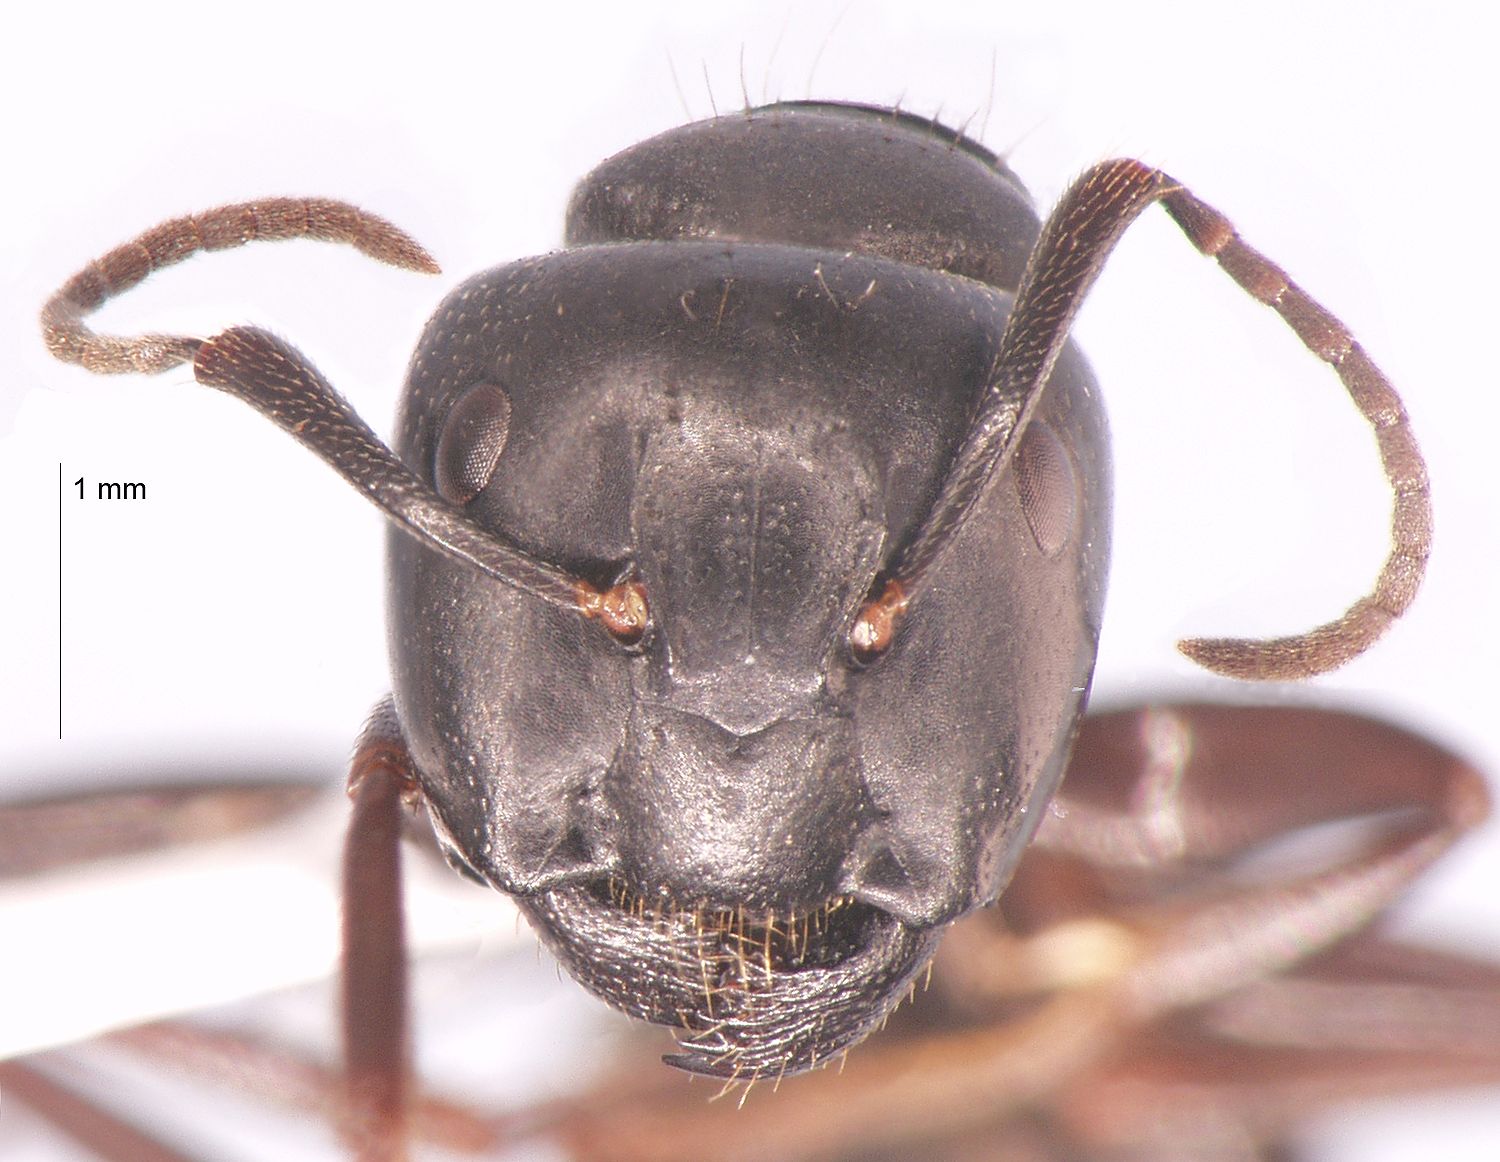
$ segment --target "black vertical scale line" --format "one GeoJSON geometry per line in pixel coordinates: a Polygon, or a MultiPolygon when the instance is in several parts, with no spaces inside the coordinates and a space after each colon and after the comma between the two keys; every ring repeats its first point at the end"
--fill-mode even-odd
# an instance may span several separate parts
{"type": "Polygon", "coordinates": [[[58,740],[62,740],[63,690],[63,644],[62,629],[63,607],[63,541],[62,536],[63,514],[63,464],[58,462],[58,490],[57,494],[58,512],[58,740]]]}

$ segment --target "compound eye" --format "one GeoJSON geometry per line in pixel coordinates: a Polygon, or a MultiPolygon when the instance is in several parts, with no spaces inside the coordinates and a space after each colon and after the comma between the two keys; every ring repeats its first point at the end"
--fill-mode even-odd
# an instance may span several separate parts
{"type": "Polygon", "coordinates": [[[439,435],[434,460],[434,477],[437,490],[444,499],[457,506],[464,506],[482,492],[494,473],[508,436],[511,407],[508,395],[500,385],[482,381],[466,389],[449,408],[439,435]]]}
{"type": "Polygon", "coordinates": [[[1011,469],[1022,511],[1039,550],[1048,560],[1057,557],[1073,538],[1078,504],[1077,477],[1067,449],[1050,427],[1038,421],[1032,421],[1023,433],[1012,462],[1011,469]]]}

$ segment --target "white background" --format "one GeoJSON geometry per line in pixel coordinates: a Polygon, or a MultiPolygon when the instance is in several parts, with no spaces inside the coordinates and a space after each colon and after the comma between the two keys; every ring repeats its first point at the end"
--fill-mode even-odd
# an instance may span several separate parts
{"type": "MultiPolygon", "coordinates": [[[[891,103],[968,127],[1004,155],[1045,205],[1089,162],[1124,152],[1163,166],[1233,218],[1244,233],[1345,320],[1401,388],[1431,464],[1439,526],[1432,571],[1413,613],[1371,655],[1304,691],[1262,691],[1372,708],[1447,741],[1499,776],[1496,452],[1495,313],[1495,29],[1469,5],[1262,2],[1248,7],[1138,2],[565,5],[554,16],[430,2],[397,13],[272,2],[214,12],[199,4],[33,6],[8,18],[10,59],[0,78],[8,177],[0,192],[1,494],[9,548],[0,613],[2,786],[82,786],[167,758],[182,778],[213,764],[297,761],[335,777],[362,716],[384,689],[380,519],[315,459],[240,405],[194,386],[186,374],[102,381],[48,361],[33,322],[41,300],[87,259],[168,216],[260,195],[306,193],[350,199],[409,228],[446,267],[438,280],[387,271],[337,248],[300,244],[220,255],[160,278],[99,318],[101,326],[207,333],[241,320],[269,325],[301,346],[379,429],[386,430],[415,334],[448,285],[482,267],[556,246],[570,184],[605,156],[682,121],[770,99],[814,96],[891,103]],[[105,504],[63,490],[62,741],[58,740],[59,461],[63,479],[145,481],[147,501],[105,504]]],[[[1370,438],[1327,373],[1160,220],[1132,231],[1077,327],[1104,386],[1116,435],[1117,554],[1095,702],[1184,693],[1246,696],[1193,670],[1171,648],[1185,634],[1294,632],[1332,615],[1367,584],[1384,553],[1386,501],[1370,438]]],[[[1323,1156],[1340,1159],[1491,1158],[1500,1135],[1500,1090],[1341,1122],[1323,1156]]],[[[1500,831],[1490,826],[1413,896],[1410,925],[1438,940],[1500,956],[1500,831]]],[[[47,949],[0,947],[3,957],[46,957],[47,949]]]]}

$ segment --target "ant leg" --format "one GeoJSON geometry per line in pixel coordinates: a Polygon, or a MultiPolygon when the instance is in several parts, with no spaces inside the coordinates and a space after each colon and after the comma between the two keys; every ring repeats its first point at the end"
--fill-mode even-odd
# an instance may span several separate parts
{"type": "Polygon", "coordinates": [[[107,1162],[194,1162],[189,1157],[167,1146],[128,1121],[114,1115],[28,1064],[18,1060],[0,1062],[0,1087],[6,1098],[13,1098],[79,1144],[107,1162]]]}
{"type": "Polygon", "coordinates": [[[1195,1157],[1239,1156],[1245,1142],[1285,1142],[1300,1124],[1337,1106],[1500,1081],[1500,967],[1362,935],[1282,975],[1273,976],[1151,1030],[1102,1067],[1076,1080],[1058,1106],[1060,1119],[1089,1156],[1160,1156],[1166,1145],[1195,1157]]]}
{"type": "Polygon", "coordinates": [[[0,808],[0,923],[8,950],[0,995],[0,1059],[85,1040],[107,1030],[195,1008],[232,1002],[263,988],[318,977],[336,944],[328,936],[332,907],[322,853],[307,841],[342,813],[314,783],[315,772],[292,769],[243,773],[243,780],[201,788],[138,785],[134,789],[8,804],[0,808]],[[256,941],[254,933],[258,922],[296,935],[270,947],[256,941]],[[277,782],[251,786],[249,779],[268,776],[277,782]]]}
{"type": "MultiPolygon", "coordinates": [[[[209,1027],[184,1021],[154,1022],[109,1035],[108,1042],[148,1061],[210,1081],[231,1085],[237,1095],[263,1098],[268,1104],[330,1120],[341,1114],[347,1079],[338,1068],[314,1059],[282,1043],[240,1031],[209,1027]]],[[[506,1139],[506,1119],[487,1116],[431,1093],[415,1088],[411,1094],[409,1125],[413,1140],[462,1156],[491,1153],[506,1139]]]]}
{"type": "Polygon", "coordinates": [[[1482,774],[1430,741],[1391,725],[1356,714],[1317,709],[1174,704],[1086,717],[1075,744],[1063,788],[1035,840],[1038,847],[1086,859],[1097,866],[1154,868],[1226,860],[1292,829],[1336,820],[1393,813],[1419,816],[1426,830],[1449,841],[1486,817],[1490,800],[1482,774]]]}
{"type": "MultiPolygon", "coordinates": [[[[65,871],[93,861],[154,853],[257,831],[302,811],[319,794],[313,785],[288,782],[260,785],[228,781],[209,787],[142,786],[136,789],[8,804],[0,808],[0,880],[65,871]]],[[[124,1118],[105,1109],[28,1059],[0,1061],[0,1093],[21,1103],[79,1144],[111,1162],[187,1162],[183,1155],[124,1118]]],[[[25,942],[29,937],[15,927],[13,916],[8,936],[25,942]]],[[[33,1009],[35,997],[22,1002],[33,1009]]],[[[54,922],[66,923],[53,912],[54,922]]]]}
{"type": "Polygon", "coordinates": [[[1286,968],[1368,924],[1460,836],[1486,818],[1490,803],[1482,775],[1454,755],[1396,727],[1359,716],[1318,710],[1184,705],[1088,718],[1079,736],[1063,789],[1034,842],[1039,849],[1083,861],[1096,870],[1104,904],[1124,917],[1137,966],[1129,971],[1144,1012],[1182,1007],[1286,968]],[[1359,829],[1332,865],[1310,872],[1293,869],[1271,883],[1264,864],[1249,885],[1235,881],[1239,862],[1307,827],[1343,821],[1359,829]],[[1212,888],[1182,903],[1158,903],[1189,875],[1212,888]]]}
{"type": "MultiPolygon", "coordinates": [[[[161,1072],[177,1074],[189,1080],[229,1087],[239,1099],[258,1098],[271,1106],[332,1124],[345,1108],[346,1077],[340,1069],[283,1044],[248,1033],[172,1019],[113,1032],[91,1044],[120,1049],[161,1072]]],[[[91,1058],[72,1047],[0,1063],[0,1093],[21,1102],[60,1131],[108,1162],[183,1162],[185,1157],[142,1128],[140,1110],[123,1111],[124,1104],[112,1090],[101,1103],[69,1082],[80,1061],[86,1069],[91,1058]]],[[[412,1094],[410,1126],[415,1141],[461,1156],[489,1155],[518,1136],[513,1119],[489,1116],[420,1089],[412,1094]]]]}
{"type": "Polygon", "coordinates": [[[407,1157],[412,1072],[407,1025],[407,963],[401,876],[402,801],[414,801],[419,792],[415,770],[399,728],[391,698],[378,705],[361,735],[351,765],[349,788],[354,804],[343,858],[343,924],[341,970],[342,1030],[346,1076],[344,1135],[359,1162],[403,1162],[407,1157]]]}
{"type": "Polygon", "coordinates": [[[319,793],[311,784],[289,783],[252,784],[227,781],[217,785],[184,787],[143,785],[136,789],[102,792],[0,805],[0,880],[42,873],[91,861],[159,850],[186,843],[206,841],[260,829],[305,808],[319,793]]]}

